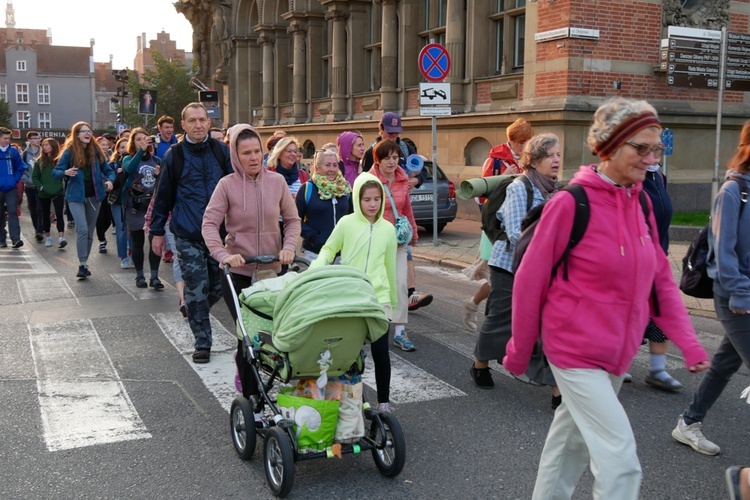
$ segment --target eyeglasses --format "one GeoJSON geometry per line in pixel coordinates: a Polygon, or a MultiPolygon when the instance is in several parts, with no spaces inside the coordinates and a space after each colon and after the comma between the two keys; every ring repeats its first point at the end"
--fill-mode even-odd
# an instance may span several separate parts
{"type": "Polygon", "coordinates": [[[655,158],[660,158],[665,150],[663,143],[653,147],[645,144],[639,144],[630,142],[626,142],[626,144],[636,149],[637,154],[642,157],[646,157],[649,153],[653,153],[655,158]]]}
{"type": "Polygon", "coordinates": [[[298,154],[300,152],[296,149],[292,149],[294,150],[285,150],[286,153],[294,154],[298,154]]]}
{"type": "Polygon", "coordinates": [[[79,133],[85,134],[89,134],[93,133],[92,130],[91,130],[81,129],[83,130],[79,130],[79,133]]]}

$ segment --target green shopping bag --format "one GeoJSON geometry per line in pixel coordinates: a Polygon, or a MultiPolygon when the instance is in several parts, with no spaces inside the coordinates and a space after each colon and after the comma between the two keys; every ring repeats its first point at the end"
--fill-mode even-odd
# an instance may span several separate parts
{"type": "Polygon", "coordinates": [[[277,397],[277,405],[283,417],[295,422],[294,429],[297,439],[298,446],[300,450],[310,449],[323,450],[332,445],[338,420],[339,400],[319,400],[290,395],[294,388],[281,388],[277,397]]]}

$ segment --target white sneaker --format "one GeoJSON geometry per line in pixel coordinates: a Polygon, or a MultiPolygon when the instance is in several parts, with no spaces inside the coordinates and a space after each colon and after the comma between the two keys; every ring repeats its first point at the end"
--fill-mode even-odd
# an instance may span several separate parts
{"type": "Polygon", "coordinates": [[[45,247],[51,247],[52,245],[52,239],[51,237],[47,237],[45,240],[45,247]]]}
{"type": "Polygon", "coordinates": [[[377,407],[377,410],[381,412],[393,413],[395,409],[390,403],[386,402],[384,403],[379,403],[377,407]]]}
{"type": "Polygon", "coordinates": [[[478,324],[478,305],[474,303],[473,297],[469,297],[464,301],[464,305],[463,318],[464,329],[470,332],[475,333],[477,332],[478,324]]]}
{"type": "Polygon", "coordinates": [[[720,447],[706,438],[701,430],[702,422],[696,422],[688,426],[680,416],[676,427],[672,432],[672,437],[676,440],[691,447],[698,452],[707,455],[717,455],[720,451],[720,447]]]}

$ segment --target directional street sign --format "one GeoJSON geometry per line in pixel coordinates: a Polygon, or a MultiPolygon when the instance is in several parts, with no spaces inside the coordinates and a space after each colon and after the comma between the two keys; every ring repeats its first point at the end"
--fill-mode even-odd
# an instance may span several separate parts
{"type": "Polygon", "coordinates": [[[420,52],[418,57],[419,69],[423,76],[430,82],[440,82],[446,78],[450,70],[451,64],[450,57],[446,48],[438,43],[432,43],[425,46],[420,52]]]}

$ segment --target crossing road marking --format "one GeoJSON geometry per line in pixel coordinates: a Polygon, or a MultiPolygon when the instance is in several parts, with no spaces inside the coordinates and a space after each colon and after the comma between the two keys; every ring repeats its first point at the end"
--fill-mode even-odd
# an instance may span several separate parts
{"type": "Polygon", "coordinates": [[[32,244],[24,238],[25,246],[18,249],[4,248],[0,249],[0,277],[7,276],[50,274],[57,274],[57,272],[34,248],[32,244]]]}
{"type": "Polygon", "coordinates": [[[165,288],[160,291],[155,290],[152,288],[138,288],[135,283],[135,275],[132,273],[116,273],[110,274],[113,280],[117,283],[135,300],[146,300],[160,298],[162,293],[171,293],[176,294],[176,289],[166,281],[162,281],[165,288]]]}
{"type": "Polygon", "coordinates": [[[55,277],[22,278],[17,280],[20,295],[22,303],[31,303],[74,298],[80,306],[80,304],[77,298],[63,277],[56,276],[55,277]]]}
{"type": "Polygon", "coordinates": [[[111,360],[90,320],[76,320],[63,322],[29,325],[29,331],[45,440],[49,451],[57,451],[115,442],[151,438],[150,434],[139,416],[111,360]]]}
{"type": "Polygon", "coordinates": [[[234,380],[236,369],[233,353],[237,343],[236,339],[215,317],[210,316],[212,333],[211,362],[204,364],[197,364],[192,362],[192,354],[194,350],[194,337],[188,323],[179,312],[150,314],[151,316],[167,338],[193,369],[227,412],[229,411],[232,402],[237,395],[234,385],[234,380]]]}

